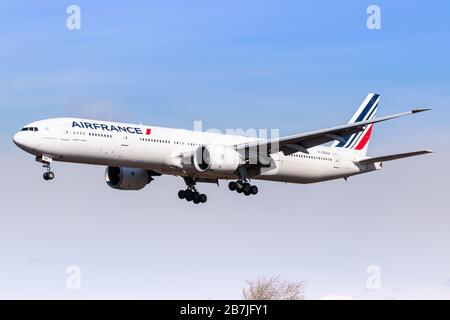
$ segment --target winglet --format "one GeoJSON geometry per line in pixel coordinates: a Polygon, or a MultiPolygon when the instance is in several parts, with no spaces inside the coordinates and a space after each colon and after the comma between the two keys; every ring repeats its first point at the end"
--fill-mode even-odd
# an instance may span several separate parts
{"type": "Polygon", "coordinates": [[[411,110],[412,113],[415,114],[413,113],[418,113],[433,110],[430,108],[424,108],[422,109],[415,109],[411,110]]]}

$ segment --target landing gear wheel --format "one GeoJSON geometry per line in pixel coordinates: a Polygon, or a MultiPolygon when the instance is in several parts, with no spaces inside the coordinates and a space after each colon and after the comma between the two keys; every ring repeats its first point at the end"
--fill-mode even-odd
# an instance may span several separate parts
{"type": "Polygon", "coordinates": [[[240,193],[243,191],[244,185],[242,182],[243,181],[237,181],[236,184],[236,191],[240,193]]]}
{"type": "Polygon", "coordinates": [[[251,193],[251,185],[249,183],[245,183],[243,187],[244,194],[246,195],[250,195],[251,193]]]}
{"type": "Polygon", "coordinates": [[[251,185],[250,191],[252,195],[256,195],[258,192],[258,187],[254,185],[252,187],[251,185]]]}
{"type": "Polygon", "coordinates": [[[201,194],[196,188],[196,180],[192,177],[184,177],[185,182],[187,186],[187,190],[180,190],[178,193],[179,198],[182,199],[186,199],[187,201],[191,201],[196,204],[203,203],[207,202],[207,197],[205,194],[201,194]]]}
{"type": "Polygon", "coordinates": [[[196,204],[200,203],[200,194],[198,192],[194,192],[192,196],[192,199],[195,204],[196,204]]]}
{"type": "Polygon", "coordinates": [[[246,196],[250,196],[251,194],[251,192],[249,191],[243,191],[244,195],[246,196]]]}
{"type": "Polygon", "coordinates": [[[185,199],[188,201],[192,201],[193,199],[193,192],[190,190],[186,190],[185,195],[185,199]]]}
{"type": "Polygon", "coordinates": [[[232,182],[229,182],[228,186],[231,191],[235,191],[237,188],[237,183],[234,181],[230,181],[232,182]]]}
{"type": "Polygon", "coordinates": [[[55,176],[53,172],[51,171],[47,171],[49,172],[45,172],[43,175],[44,180],[50,180],[54,179],[54,175],[55,176]]]}

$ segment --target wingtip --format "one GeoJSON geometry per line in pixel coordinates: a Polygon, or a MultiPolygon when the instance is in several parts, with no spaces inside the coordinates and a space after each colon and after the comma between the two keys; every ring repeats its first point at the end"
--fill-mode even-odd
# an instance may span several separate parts
{"type": "Polygon", "coordinates": [[[423,108],[421,109],[415,109],[411,110],[412,113],[415,114],[413,113],[418,113],[433,110],[430,108],[423,108]]]}

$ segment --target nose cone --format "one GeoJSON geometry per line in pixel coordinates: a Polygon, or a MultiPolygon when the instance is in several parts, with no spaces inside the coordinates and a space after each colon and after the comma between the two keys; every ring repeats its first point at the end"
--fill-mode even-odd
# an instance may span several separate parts
{"type": "Polygon", "coordinates": [[[13,138],[13,141],[17,146],[25,151],[32,151],[35,147],[33,140],[27,132],[22,132],[20,131],[16,133],[13,138]]]}
{"type": "Polygon", "coordinates": [[[13,142],[19,147],[21,147],[22,146],[24,141],[23,136],[21,133],[22,132],[19,132],[15,134],[13,138],[13,142]]]}

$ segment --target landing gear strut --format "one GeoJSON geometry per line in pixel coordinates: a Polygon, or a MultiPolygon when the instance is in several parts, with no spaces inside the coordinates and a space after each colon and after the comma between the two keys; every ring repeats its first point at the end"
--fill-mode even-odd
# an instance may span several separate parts
{"type": "Polygon", "coordinates": [[[50,162],[44,162],[43,167],[46,168],[46,172],[44,172],[43,176],[44,180],[53,180],[55,175],[51,170],[51,167],[50,162]]]}
{"type": "Polygon", "coordinates": [[[196,204],[202,203],[206,203],[207,201],[207,196],[204,194],[200,194],[197,190],[195,186],[195,184],[196,184],[194,179],[190,177],[185,177],[184,179],[187,185],[188,186],[186,190],[181,190],[178,192],[178,196],[180,199],[184,199],[190,202],[191,201],[196,204]]]}

